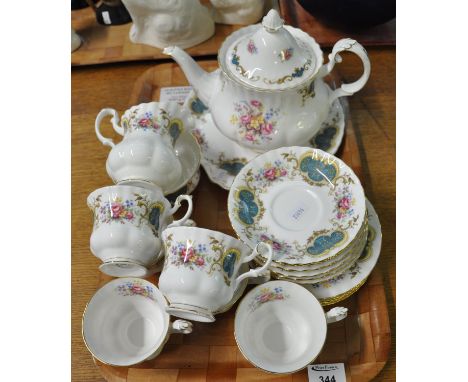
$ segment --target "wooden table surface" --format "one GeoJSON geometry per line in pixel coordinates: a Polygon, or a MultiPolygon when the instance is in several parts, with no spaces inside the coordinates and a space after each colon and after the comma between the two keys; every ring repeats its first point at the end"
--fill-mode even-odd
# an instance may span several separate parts
{"type": "MultiPolygon", "coordinates": [[[[89,239],[92,228],[92,215],[85,204],[87,195],[96,188],[112,184],[105,171],[105,165],[108,149],[99,143],[94,133],[94,120],[100,108],[113,107],[121,113],[129,106],[128,101],[134,82],[143,72],[155,63],[141,62],[72,68],[72,339],[72,381],[103,381],[84,344],[81,335],[81,317],[86,304],[95,291],[99,281],[98,261],[89,251],[89,239]]],[[[366,193],[379,214],[383,230],[383,242],[380,264],[384,275],[392,334],[392,349],[388,363],[375,381],[394,381],[396,372],[395,353],[395,305],[396,289],[395,260],[395,58],[395,48],[368,48],[369,55],[372,65],[372,74],[364,90],[349,98],[351,115],[361,152],[366,193]]],[[[361,73],[361,65],[354,57],[346,55],[343,63],[336,68],[347,83],[356,79],[361,73]]]]}

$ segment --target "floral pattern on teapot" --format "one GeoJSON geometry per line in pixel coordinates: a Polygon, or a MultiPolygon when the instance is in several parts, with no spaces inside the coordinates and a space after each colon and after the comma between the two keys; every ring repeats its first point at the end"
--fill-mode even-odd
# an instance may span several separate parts
{"type": "Polygon", "coordinates": [[[234,103],[234,109],[237,114],[232,114],[230,120],[231,124],[237,127],[240,136],[245,140],[255,144],[259,144],[263,142],[271,140],[275,132],[275,127],[277,124],[277,119],[280,110],[271,108],[266,111],[261,101],[258,100],[244,101],[234,103]]]}

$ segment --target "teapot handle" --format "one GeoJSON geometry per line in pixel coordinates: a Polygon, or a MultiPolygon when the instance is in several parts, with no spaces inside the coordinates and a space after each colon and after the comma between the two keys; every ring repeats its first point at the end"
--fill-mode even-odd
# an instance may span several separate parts
{"type": "Polygon", "coordinates": [[[100,111],[97,116],[95,122],[95,131],[98,138],[103,144],[112,148],[116,146],[112,139],[103,136],[100,130],[100,126],[102,121],[104,117],[111,115],[112,116],[111,121],[113,127],[115,131],[119,134],[123,136],[124,134],[124,129],[118,125],[119,121],[119,117],[117,111],[111,108],[105,108],[100,111]]]}
{"type": "Polygon", "coordinates": [[[343,84],[338,88],[332,91],[329,98],[330,105],[339,97],[352,95],[362,89],[367,82],[370,75],[371,69],[370,61],[364,47],[355,40],[348,38],[337,41],[328,57],[329,61],[327,64],[322,66],[319,72],[319,77],[323,77],[329,74],[333,69],[336,63],[342,63],[342,58],[339,53],[345,51],[351,52],[357,55],[361,60],[364,67],[364,71],[361,77],[355,82],[347,84],[343,84]]]}
{"type": "Polygon", "coordinates": [[[242,260],[242,264],[250,261],[259,255],[258,249],[261,244],[266,248],[268,252],[266,257],[268,257],[264,264],[260,267],[250,270],[238,276],[235,281],[234,286],[234,290],[236,289],[240,282],[247,278],[263,276],[263,274],[269,267],[272,261],[273,252],[271,245],[263,242],[259,242],[250,256],[248,256],[242,260]]]}

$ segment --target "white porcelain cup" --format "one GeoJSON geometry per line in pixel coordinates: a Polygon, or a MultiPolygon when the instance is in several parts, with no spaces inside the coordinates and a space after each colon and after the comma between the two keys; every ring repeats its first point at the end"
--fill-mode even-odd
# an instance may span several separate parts
{"type": "Polygon", "coordinates": [[[181,163],[174,146],[180,135],[191,130],[191,122],[188,117],[188,113],[180,107],[177,103],[169,101],[144,103],[134,106],[123,113],[120,126],[118,112],[111,108],[102,109],[96,117],[95,126],[95,131],[98,138],[103,144],[112,147],[106,163],[106,169],[109,175],[115,183],[132,180],[140,180],[150,182],[162,188],[164,192],[173,192],[182,186],[179,183],[183,172],[181,163]],[[116,132],[124,137],[122,141],[116,144],[109,138],[104,137],[101,132],[101,124],[104,118],[112,115],[111,122],[113,127],[116,132]]]}
{"type": "Polygon", "coordinates": [[[249,246],[230,236],[216,231],[194,227],[174,227],[166,229],[163,233],[163,238],[165,249],[165,258],[164,267],[159,279],[159,287],[161,291],[168,299],[170,304],[167,310],[172,315],[192,320],[204,322],[215,322],[214,313],[229,302],[240,282],[246,278],[257,277],[270,266],[272,255],[272,250],[270,245],[263,243],[258,243],[253,253],[249,246]],[[259,249],[267,260],[262,266],[239,275],[239,270],[242,264],[248,262],[257,257],[259,249]]]}
{"type": "Polygon", "coordinates": [[[167,302],[161,292],[151,283],[145,280],[136,278],[123,278],[112,280],[97,291],[88,304],[83,314],[82,333],[84,341],[88,349],[95,358],[104,363],[115,366],[130,366],[156,357],[161,352],[171,333],[178,333],[189,334],[192,330],[192,324],[184,320],[177,320],[171,323],[169,314],[166,313],[167,302]]]}
{"type": "Polygon", "coordinates": [[[95,190],[87,197],[87,203],[94,215],[94,224],[90,242],[91,252],[108,266],[99,268],[106,274],[119,277],[130,276],[139,277],[146,276],[148,268],[157,263],[162,253],[161,233],[166,227],[182,225],[188,220],[192,212],[192,197],[187,195],[182,195],[177,198],[173,207],[158,188],[146,188],[124,185],[114,185],[95,190]],[[182,199],[188,202],[187,212],[181,220],[173,221],[172,215],[180,208],[182,199]]]}
{"type": "Polygon", "coordinates": [[[347,309],[342,307],[336,307],[325,313],[319,301],[305,288],[297,284],[286,281],[270,281],[252,289],[242,300],[236,311],[234,333],[239,349],[246,359],[262,370],[273,373],[291,373],[301,370],[314,361],[320,353],[326,340],[327,330],[327,324],[342,320],[347,317],[347,309]]]}

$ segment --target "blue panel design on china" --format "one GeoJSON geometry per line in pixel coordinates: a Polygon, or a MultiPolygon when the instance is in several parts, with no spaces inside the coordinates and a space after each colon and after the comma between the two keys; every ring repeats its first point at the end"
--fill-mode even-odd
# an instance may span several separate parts
{"type": "Polygon", "coordinates": [[[342,242],[345,237],[344,233],[339,231],[333,231],[330,235],[326,235],[320,236],[314,240],[313,245],[307,248],[307,252],[312,255],[319,255],[329,250],[334,247],[339,243],[342,242]]]}
{"type": "Polygon", "coordinates": [[[161,211],[162,208],[159,206],[152,208],[149,215],[149,222],[154,226],[156,230],[159,230],[160,219],[161,211]]]}
{"type": "Polygon", "coordinates": [[[194,98],[190,103],[190,108],[193,112],[197,114],[201,114],[208,110],[208,107],[197,97],[198,98],[194,98]]]}
{"type": "Polygon", "coordinates": [[[241,162],[224,162],[220,164],[220,168],[228,172],[229,174],[234,176],[237,175],[244,166],[245,164],[241,162]]]}
{"type": "Polygon", "coordinates": [[[249,225],[254,223],[254,217],[258,214],[259,210],[258,205],[254,202],[255,199],[253,193],[247,190],[241,190],[238,194],[238,200],[239,198],[238,207],[238,216],[240,220],[244,223],[249,225]]]}
{"type": "Polygon", "coordinates": [[[231,251],[224,257],[223,262],[223,269],[230,278],[233,275],[234,271],[235,264],[237,259],[237,253],[233,251],[231,251]]]}
{"type": "Polygon", "coordinates": [[[300,170],[307,173],[308,177],[313,181],[320,182],[324,180],[332,181],[337,175],[337,170],[336,165],[332,164],[326,164],[321,160],[312,158],[311,156],[307,156],[301,160],[300,165],[300,170]]]}
{"type": "Polygon", "coordinates": [[[317,148],[326,151],[331,148],[331,144],[337,132],[338,131],[336,127],[333,127],[329,126],[324,129],[315,136],[313,140],[317,148]]]}

